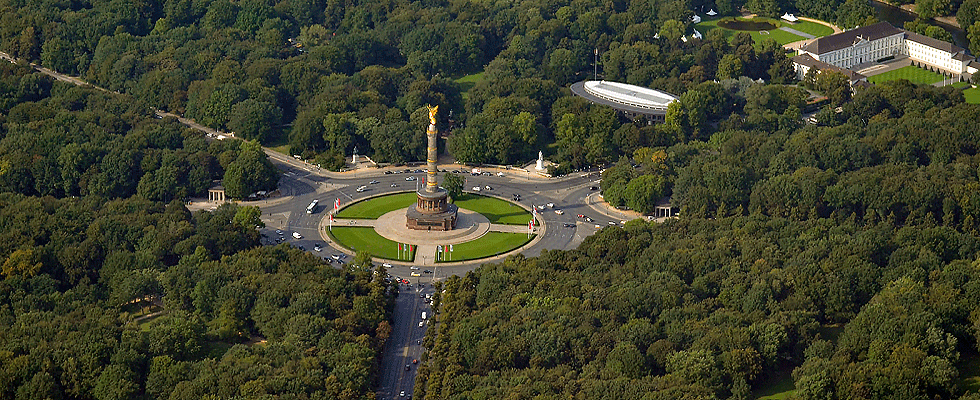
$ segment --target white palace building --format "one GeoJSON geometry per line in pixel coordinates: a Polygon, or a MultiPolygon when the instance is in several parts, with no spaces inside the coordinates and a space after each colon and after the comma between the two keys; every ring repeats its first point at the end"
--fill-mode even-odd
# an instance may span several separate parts
{"type": "Polygon", "coordinates": [[[812,67],[821,70],[840,70],[850,77],[852,84],[867,78],[850,69],[861,66],[866,66],[885,59],[907,56],[913,64],[961,80],[969,80],[980,68],[980,63],[963,49],[950,43],[894,27],[885,21],[875,24],[816,39],[802,46],[799,55],[793,58],[795,69],[800,80],[812,67]]]}

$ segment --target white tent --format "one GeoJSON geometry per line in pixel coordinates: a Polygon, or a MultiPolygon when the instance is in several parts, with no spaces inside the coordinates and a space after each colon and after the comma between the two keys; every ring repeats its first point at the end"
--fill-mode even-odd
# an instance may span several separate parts
{"type": "Polygon", "coordinates": [[[791,14],[787,12],[782,17],[781,15],[781,19],[791,22],[797,22],[798,20],[798,18],[793,14],[791,14]]]}
{"type": "Polygon", "coordinates": [[[688,40],[686,36],[687,35],[683,36],[682,36],[681,40],[686,43],[687,41],[688,43],[688,40]]]}
{"type": "Polygon", "coordinates": [[[691,17],[691,21],[695,24],[700,23],[702,20],[700,16],[696,15],[695,15],[691,17]]]}
{"type": "Polygon", "coordinates": [[[703,39],[703,37],[701,33],[695,29],[693,34],[692,37],[698,39],[703,39]]]}
{"type": "Polygon", "coordinates": [[[710,12],[705,13],[709,16],[714,16],[719,14],[712,9],[708,11],[710,12]]]}
{"type": "Polygon", "coordinates": [[[660,38],[659,33],[656,33],[654,37],[654,39],[658,39],[660,38]]]}

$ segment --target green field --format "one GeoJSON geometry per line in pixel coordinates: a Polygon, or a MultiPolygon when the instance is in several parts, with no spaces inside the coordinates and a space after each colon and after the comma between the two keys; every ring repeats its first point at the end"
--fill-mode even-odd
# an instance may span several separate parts
{"type": "Polygon", "coordinates": [[[976,88],[970,88],[972,89],[967,89],[963,91],[965,98],[967,103],[974,104],[980,104],[980,89],[976,88]]]}
{"type": "Polygon", "coordinates": [[[803,32],[808,33],[816,37],[821,37],[830,35],[835,32],[832,28],[825,25],[813,22],[800,20],[796,23],[790,24],[784,24],[783,26],[803,32]]]}
{"type": "Polygon", "coordinates": [[[531,213],[523,208],[513,203],[500,199],[468,193],[464,193],[460,199],[454,200],[454,204],[461,208],[473,211],[481,214],[487,218],[491,223],[515,225],[527,224],[531,218],[531,213]]]}
{"type": "MultiPolygon", "coordinates": [[[[340,210],[336,215],[337,218],[360,219],[376,219],[387,213],[401,208],[405,208],[416,202],[417,197],[415,192],[404,192],[395,194],[382,196],[357,202],[340,210]]],[[[331,204],[325,204],[324,207],[331,207],[331,204]]]]}
{"type": "Polygon", "coordinates": [[[955,82],[949,85],[951,87],[959,89],[963,89],[973,87],[967,82],[955,82]]]}
{"type": "Polygon", "coordinates": [[[759,400],[781,400],[785,399],[796,398],[795,384],[791,373],[793,368],[788,368],[784,370],[780,370],[778,374],[764,381],[759,383],[759,389],[754,391],[754,397],[759,400]]]}
{"type": "MultiPolygon", "coordinates": [[[[772,39],[781,45],[797,41],[804,40],[804,38],[778,29],[768,31],[743,31],[751,35],[757,46],[765,39],[772,39]],[[764,35],[762,32],[768,32],[764,35]]],[[[695,26],[696,29],[703,34],[706,35],[708,31],[715,29],[722,29],[727,37],[731,38],[737,31],[720,27],[716,24],[723,19],[713,19],[711,20],[705,20],[695,26]]],[[[778,26],[784,26],[787,25],[777,20],[769,19],[763,19],[757,18],[756,20],[764,20],[772,23],[778,26]]],[[[737,18],[740,20],[747,20],[749,19],[737,18]]]]}
{"type": "Polygon", "coordinates": [[[441,260],[438,262],[451,262],[480,259],[490,257],[508,252],[522,246],[534,238],[535,235],[528,236],[527,234],[520,233],[489,232],[477,240],[453,245],[453,250],[446,260],[441,260]]]}
{"type": "Polygon", "coordinates": [[[483,80],[484,72],[481,72],[461,77],[454,82],[458,83],[460,86],[460,91],[464,100],[466,100],[468,92],[477,83],[483,80]]]}
{"type": "Polygon", "coordinates": [[[872,83],[878,83],[901,79],[905,79],[916,84],[932,84],[943,80],[943,76],[939,74],[911,65],[877,75],[871,76],[867,79],[872,83]]]}
{"type": "Polygon", "coordinates": [[[972,354],[969,356],[964,355],[962,363],[960,366],[961,375],[960,379],[962,387],[969,393],[980,393],[980,358],[976,354],[972,354]]]}
{"type": "Polygon", "coordinates": [[[332,240],[353,251],[367,251],[373,256],[392,260],[407,261],[413,261],[415,256],[414,251],[406,255],[404,251],[401,252],[401,257],[399,257],[398,244],[377,234],[374,228],[366,227],[335,227],[328,233],[332,240]]]}

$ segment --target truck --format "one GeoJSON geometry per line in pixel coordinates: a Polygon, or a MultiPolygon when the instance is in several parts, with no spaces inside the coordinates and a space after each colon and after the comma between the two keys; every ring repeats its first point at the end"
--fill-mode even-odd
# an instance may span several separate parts
{"type": "Polygon", "coordinates": [[[426,312],[423,311],[421,314],[421,319],[424,320],[425,320],[427,316],[426,312]]]}

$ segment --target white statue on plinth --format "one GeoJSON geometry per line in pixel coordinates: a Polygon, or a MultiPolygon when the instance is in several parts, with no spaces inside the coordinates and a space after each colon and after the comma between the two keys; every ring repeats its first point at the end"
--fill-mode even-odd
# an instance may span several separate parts
{"type": "Polygon", "coordinates": [[[543,156],[543,152],[539,151],[539,156],[537,160],[536,166],[536,170],[542,170],[544,169],[543,162],[544,161],[543,156]]]}

